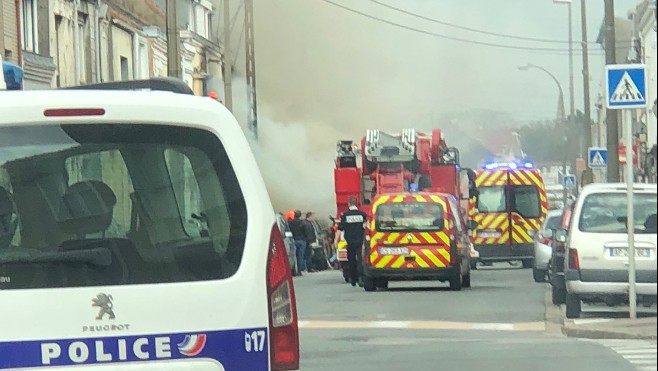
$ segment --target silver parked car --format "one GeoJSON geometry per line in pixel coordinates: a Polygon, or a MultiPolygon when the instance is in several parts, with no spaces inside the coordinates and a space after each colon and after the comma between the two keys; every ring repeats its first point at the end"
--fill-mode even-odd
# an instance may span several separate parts
{"type": "Polygon", "coordinates": [[[564,210],[551,210],[548,213],[542,225],[540,231],[534,236],[534,255],[533,278],[535,282],[545,282],[547,275],[552,252],[551,241],[552,243],[553,234],[555,229],[559,228],[561,217],[564,210]]]}

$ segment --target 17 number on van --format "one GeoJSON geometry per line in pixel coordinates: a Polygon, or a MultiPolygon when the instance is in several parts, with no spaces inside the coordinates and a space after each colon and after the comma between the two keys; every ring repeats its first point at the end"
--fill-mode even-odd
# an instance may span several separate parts
{"type": "Polygon", "coordinates": [[[250,333],[245,331],[245,348],[246,352],[259,352],[263,351],[264,347],[265,339],[265,331],[262,330],[258,331],[254,331],[250,333]]]}

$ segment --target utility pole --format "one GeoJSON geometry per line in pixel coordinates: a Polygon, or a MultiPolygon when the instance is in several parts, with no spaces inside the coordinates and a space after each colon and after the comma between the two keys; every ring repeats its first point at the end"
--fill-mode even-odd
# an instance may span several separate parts
{"type": "Polygon", "coordinates": [[[230,0],[223,0],[223,10],[224,14],[223,19],[224,27],[223,36],[224,40],[223,61],[224,61],[223,65],[224,93],[225,97],[224,102],[226,108],[230,111],[232,111],[232,70],[233,60],[231,48],[230,5],[230,0]]]}
{"type": "Polygon", "coordinates": [[[168,75],[169,77],[182,78],[180,48],[178,24],[177,9],[177,0],[166,0],[166,17],[167,39],[167,59],[168,75]]]}
{"type": "MultiPolygon", "coordinates": [[[[620,174],[618,150],[619,144],[618,111],[607,109],[606,116],[607,152],[607,182],[620,182],[620,174]]],[[[606,64],[611,65],[616,63],[616,53],[614,7],[614,0],[604,0],[605,4],[605,48],[606,64]]]]}
{"type": "Polygon", "coordinates": [[[249,108],[248,123],[249,127],[252,131],[255,138],[258,139],[258,129],[257,106],[255,60],[254,32],[253,17],[253,0],[244,0],[245,12],[245,20],[244,25],[245,29],[246,71],[246,75],[248,90],[248,110],[249,108]]]}
{"type": "Polygon", "coordinates": [[[583,158],[587,158],[587,148],[592,146],[592,131],[590,85],[589,67],[588,48],[587,22],[586,9],[586,0],[581,0],[581,22],[582,44],[582,48],[583,52],[582,57],[583,68],[582,72],[583,76],[584,101],[585,135],[585,153],[583,154],[583,158]]]}

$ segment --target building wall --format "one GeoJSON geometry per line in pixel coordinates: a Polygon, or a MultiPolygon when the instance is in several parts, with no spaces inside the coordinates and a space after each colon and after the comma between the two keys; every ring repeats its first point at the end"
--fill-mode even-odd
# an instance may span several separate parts
{"type": "Polygon", "coordinates": [[[19,48],[17,25],[17,10],[15,6],[15,2],[12,0],[0,0],[3,11],[4,49],[0,50],[3,54],[4,60],[18,64],[19,48]]]}
{"type": "Polygon", "coordinates": [[[124,29],[116,26],[111,26],[112,42],[112,53],[111,68],[113,72],[113,80],[118,81],[126,79],[133,79],[133,61],[134,63],[132,34],[124,29]]]}

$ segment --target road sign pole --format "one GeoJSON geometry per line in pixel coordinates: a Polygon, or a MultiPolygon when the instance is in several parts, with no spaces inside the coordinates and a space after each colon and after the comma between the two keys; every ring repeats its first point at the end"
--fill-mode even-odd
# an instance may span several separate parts
{"type": "Polygon", "coordinates": [[[632,110],[624,110],[626,118],[626,132],[625,136],[626,148],[626,174],[627,196],[627,220],[628,242],[629,270],[629,302],[630,318],[633,319],[637,318],[636,287],[635,253],[634,234],[635,229],[634,214],[634,200],[633,189],[634,177],[633,154],[633,135],[632,110]]]}

